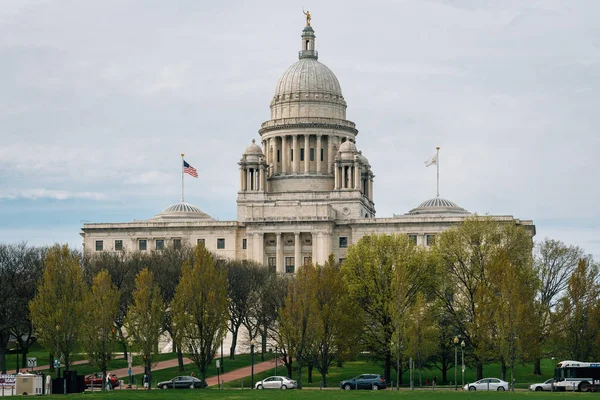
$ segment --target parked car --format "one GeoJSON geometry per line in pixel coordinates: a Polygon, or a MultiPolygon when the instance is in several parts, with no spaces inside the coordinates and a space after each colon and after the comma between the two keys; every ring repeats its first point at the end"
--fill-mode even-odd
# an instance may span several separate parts
{"type": "MultiPolygon", "coordinates": [[[[91,386],[96,387],[101,387],[105,381],[102,372],[97,372],[86,376],[84,380],[86,386],[91,387],[91,386]]],[[[109,378],[111,386],[111,390],[120,385],[119,384],[119,380],[115,374],[109,374],[109,378]]]]}
{"type": "Polygon", "coordinates": [[[297,388],[297,383],[296,381],[284,376],[272,376],[260,381],[255,384],[255,389],[292,389],[297,388]]]}
{"type": "Polygon", "coordinates": [[[207,384],[199,379],[195,377],[189,376],[178,376],[170,380],[157,383],[157,388],[162,389],[188,389],[203,388],[207,386],[207,384]]]}
{"type": "Polygon", "coordinates": [[[534,391],[552,391],[553,380],[552,378],[542,383],[536,383],[532,384],[529,386],[529,390],[534,391]]]}
{"type": "Polygon", "coordinates": [[[508,382],[501,380],[497,378],[486,378],[475,382],[466,384],[463,388],[463,390],[468,390],[472,391],[479,390],[502,391],[508,390],[509,386],[508,382]]]}
{"type": "Polygon", "coordinates": [[[351,379],[340,382],[340,387],[345,390],[352,390],[359,389],[374,390],[385,389],[387,386],[385,379],[381,375],[375,374],[362,374],[351,379]]]}

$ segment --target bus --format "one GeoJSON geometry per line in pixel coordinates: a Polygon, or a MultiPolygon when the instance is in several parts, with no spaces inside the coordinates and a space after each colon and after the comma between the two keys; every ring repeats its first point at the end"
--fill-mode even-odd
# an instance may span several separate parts
{"type": "Polygon", "coordinates": [[[568,390],[577,391],[592,391],[600,390],[600,362],[560,361],[554,371],[554,389],[562,391],[568,390]]]}

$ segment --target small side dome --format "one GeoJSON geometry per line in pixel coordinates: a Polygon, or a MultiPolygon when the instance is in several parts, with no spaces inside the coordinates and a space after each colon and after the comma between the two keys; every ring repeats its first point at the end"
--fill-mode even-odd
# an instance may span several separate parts
{"type": "Polygon", "coordinates": [[[362,151],[359,151],[358,154],[358,158],[362,164],[366,166],[370,166],[370,164],[368,160],[362,153],[362,151]]]}
{"type": "Polygon", "coordinates": [[[349,140],[347,140],[341,144],[338,152],[341,153],[345,153],[349,152],[352,153],[356,153],[357,151],[356,145],[351,141],[349,140]]]}
{"type": "Polygon", "coordinates": [[[252,143],[245,149],[244,154],[245,155],[258,155],[262,156],[264,155],[262,150],[261,147],[256,144],[255,139],[252,139],[252,143]]]}
{"type": "Polygon", "coordinates": [[[214,219],[207,214],[203,212],[197,207],[193,205],[186,203],[181,202],[170,206],[152,218],[150,220],[156,221],[160,221],[181,220],[186,219],[199,220],[214,221],[214,219]]]}
{"type": "Polygon", "coordinates": [[[407,213],[411,215],[422,214],[456,214],[469,215],[470,213],[466,210],[460,207],[455,203],[449,200],[440,197],[436,197],[425,201],[421,203],[418,207],[413,209],[407,213]]]}

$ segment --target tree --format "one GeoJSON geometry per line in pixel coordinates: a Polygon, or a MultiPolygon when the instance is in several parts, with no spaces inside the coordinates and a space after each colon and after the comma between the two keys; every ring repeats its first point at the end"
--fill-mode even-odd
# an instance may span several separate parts
{"type": "Polygon", "coordinates": [[[42,274],[44,260],[46,248],[28,246],[25,242],[16,244],[0,244],[0,282],[2,282],[2,296],[0,296],[0,371],[6,374],[6,360],[5,356],[10,336],[15,339],[21,352],[22,368],[26,368],[26,356],[30,345],[34,343],[37,339],[33,332],[28,305],[35,295],[35,287],[42,274]]]}
{"type": "Polygon", "coordinates": [[[257,291],[264,282],[267,270],[262,266],[252,262],[246,262],[230,260],[224,263],[227,272],[228,289],[229,301],[228,305],[229,311],[229,317],[228,328],[232,335],[232,339],[230,351],[230,359],[235,359],[235,354],[240,327],[246,322],[247,325],[256,326],[256,319],[250,317],[255,298],[257,297],[257,291]]]}
{"type": "Polygon", "coordinates": [[[108,252],[107,251],[92,253],[84,258],[84,276],[89,285],[91,285],[94,277],[102,270],[107,270],[119,292],[119,311],[115,320],[116,332],[123,349],[125,359],[128,359],[128,346],[123,327],[126,315],[129,308],[133,301],[133,293],[135,289],[135,279],[139,272],[148,264],[146,255],[140,252],[108,252]]]}
{"type": "Polygon", "coordinates": [[[407,311],[414,302],[418,293],[428,285],[428,257],[425,249],[415,246],[406,235],[380,235],[372,234],[362,238],[348,249],[348,255],[342,266],[344,280],[348,288],[350,297],[362,310],[362,317],[364,329],[362,339],[364,348],[384,362],[384,375],[387,382],[391,380],[391,362],[394,351],[393,342],[401,343],[402,338],[398,336],[401,331],[402,319],[407,317],[407,311]]]}
{"type": "Polygon", "coordinates": [[[471,357],[476,363],[478,380],[483,377],[483,362],[498,359],[499,350],[497,344],[497,327],[494,323],[494,315],[489,312],[495,306],[494,297],[496,292],[492,286],[495,276],[491,273],[490,264],[498,262],[498,257],[508,254],[515,263],[523,263],[530,259],[532,246],[531,237],[524,229],[513,224],[494,221],[489,218],[476,215],[467,219],[461,224],[438,235],[434,251],[439,262],[437,294],[445,309],[452,317],[452,322],[461,340],[464,340],[471,350],[471,357]]]}
{"type": "Polygon", "coordinates": [[[597,313],[600,300],[599,268],[590,256],[579,260],[578,264],[568,281],[566,292],[561,298],[556,308],[556,314],[554,324],[554,345],[557,353],[569,359],[581,361],[597,361],[593,358],[600,356],[595,351],[599,337],[598,330],[596,330],[598,318],[597,313]]]}
{"type": "MultiPolygon", "coordinates": [[[[550,335],[552,313],[558,301],[560,295],[566,288],[570,277],[577,266],[580,259],[584,257],[584,252],[581,248],[574,246],[568,246],[560,241],[545,238],[542,242],[536,243],[534,250],[534,264],[540,284],[536,296],[536,315],[540,328],[539,336],[535,339],[539,344],[539,349],[543,348],[546,341],[550,335]]],[[[541,354],[534,358],[534,374],[541,375],[541,354]]]]}
{"type": "Polygon", "coordinates": [[[316,274],[315,267],[311,264],[300,267],[294,277],[289,281],[287,293],[285,300],[284,306],[279,313],[279,334],[288,352],[295,357],[297,366],[298,384],[298,388],[302,389],[301,374],[301,369],[303,365],[308,365],[310,350],[314,343],[314,336],[316,329],[316,321],[313,317],[317,310],[315,302],[316,294],[316,288],[312,284],[316,279],[312,276],[316,274]]]}
{"type": "Polygon", "coordinates": [[[138,351],[143,360],[149,383],[148,390],[151,388],[152,379],[151,368],[158,352],[158,343],[163,330],[165,306],[158,285],[154,280],[154,275],[146,268],[137,275],[135,289],[133,293],[133,301],[127,313],[124,323],[124,327],[128,334],[128,338],[131,346],[138,351]]]}
{"type": "MultiPolygon", "coordinates": [[[[119,291],[112,282],[108,271],[104,270],[94,277],[91,288],[84,298],[84,318],[81,330],[81,340],[88,357],[90,364],[99,367],[103,375],[103,382],[106,382],[106,373],[108,365],[113,358],[113,352],[117,337],[116,333],[115,324],[116,317],[119,310],[119,291]]],[[[102,385],[103,389],[106,387],[102,385]]]]}
{"type": "Polygon", "coordinates": [[[48,251],[44,263],[43,278],[38,282],[37,293],[29,305],[33,325],[39,341],[48,351],[60,357],[66,369],[70,368],[72,360],[71,356],[76,347],[84,311],[83,304],[84,295],[87,290],[83,277],[79,255],[66,245],[61,246],[56,245],[48,251]]]}
{"type": "Polygon", "coordinates": [[[201,380],[205,383],[207,371],[220,343],[226,335],[228,318],[227,271],[223,268],[217,267],[214,257],[203,245],[197,245],[194,251],[194,263],[185,262],[182,269],[182,276],[171,305],[175,332],[175,336],[182,349],[200,370],[201,380]]]}

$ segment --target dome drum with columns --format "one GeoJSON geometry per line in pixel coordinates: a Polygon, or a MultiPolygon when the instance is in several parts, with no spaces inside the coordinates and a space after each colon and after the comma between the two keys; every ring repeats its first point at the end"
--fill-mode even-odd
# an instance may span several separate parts
{"type": "MultiPolygon", "coordinates": [[[[347,105],[338,80],[331,70],[319,61],[313,28],[307,25],[302,31],[299,60],[286,70],[278,81],[270,105],[270,119],[262,124],[259,131],[260,143],[253,140],[245,149],[238,163],[240,175],[237,203],[237,219],[233,221],[218,221],[191,204],[181,202],[169,207],[148,220],[119,223],[86,223],[83,228],[84,252],[133,250],[148,251],[170,246],[202,243],[219,257],[244,260],[254,260],[280,273],[292,273],[307,262],[324,263],[331,253],[340,262],[346,257],[348,247],[365,235],[373,233],[406,234],[419,245],[430,246],[437,234],[461,222],[472,214],[450,201],[439,197],[428,200],[406,213],[387,218],[375,218],[374,176],[370,163],[357,146],[358,131],[354,123],[346,119],[347,105]]],[[[531,220],[520,220],[510,216],[490,216],[495,220],[523,226],[534,236],[535,228],[531,220]]],[[[365,140],[375,140],[366,135],[365,140]]]]}

